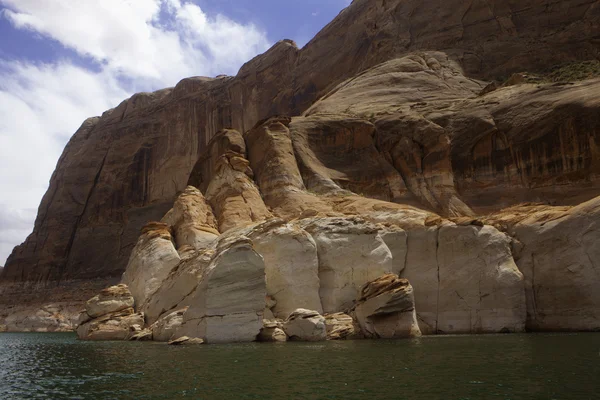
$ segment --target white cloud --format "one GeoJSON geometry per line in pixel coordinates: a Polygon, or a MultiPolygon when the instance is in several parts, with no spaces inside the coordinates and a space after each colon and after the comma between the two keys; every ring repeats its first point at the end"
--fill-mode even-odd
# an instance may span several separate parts
{"type": "Polygon", "coordinates": [[[5,16],[18,28],[31,30],[54,39],[84,56],[91,58],[113,73],[144,78],[159,83],[169,82],[173,84],[182,77],[192,75],[214,75],[222,73],[234,74],[238,66],[269,46],[264,33],[251,24],[243,25],[220,15],[211,18],[196,4],[175,0],[79,0],[75,1],[53,0],[0,0],[8,9],[4,9],[5,16]]]}
{"type": "Polygon", "coordinates": [[[221,15],[209,16],[196,4],[178,0],[44,0],[0,0],[0,5],[5,6],[1,13],[16,27],[59,42],[93,64],[93,69],[83,68],[81,60],[64,60],[50,64],[0,60],[0,203],[0,217],[6,214],[19,215],[19,220],[0,218],[0,266],[13,246],[22,242],[33,226],[33,215],[28,210],[37,208],[59,156],[68,139],[87,117],[101,114],[135,92],[154,90],[174,85],[182,78],[199,75],[235,74],[242,64],[269,47],[266,35],[251,24],[241,24],[221,15]]]}

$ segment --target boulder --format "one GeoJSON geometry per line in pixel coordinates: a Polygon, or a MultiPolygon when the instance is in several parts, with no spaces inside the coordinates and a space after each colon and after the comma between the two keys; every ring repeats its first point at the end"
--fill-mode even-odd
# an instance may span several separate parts
{"type": "Polygon", "coordinates": [[[363,333],[368,337],[390,339],[420,336],[421,332],[417,321],[413,289],[408,280],[400,278],[393,274],[387,274],[375,280],[370,282],[363,286],[354,311],[357,320],[363,333]]]}
{"type": "Polygon", "coordinates": [[[327,314],[324,316],[326,325],[327,335],[327,340],[333,340],[356,339],[361,337],[360,327],[358,326],[350,315],[343,313],[336,313],[334,314],[327,314]]]}
{"type": "Polygon", "coordinates": [[[291,340],[304,341],[308,341],[312,342],[317,341],[323,341],[327,339],[327,334],[325,322],[325,318],[317,312],[315,311],[303,309],[297,309],[288,317],[283,326],[283,330],[291,340]]]}
{"type": "Polygon", "coordinates": [[[144,326],[144,314],[136,314],[133,308],[128,308],[115,312],[106,314],[78,326],[77,331],[78,338],[82,340],[92,340],[111,341],[126,340],[130,337],[132,330],[135,325],[144,326]]]}
{"type": "Polygon", "coordinates": [[[100,294],[92,298],[86,302],[86,313],[92,318],[97,318],[109,314],[114,313],[134,307],[134,299],[126,284],[120,284],[118,285],[107,288],[101,291],[100,294]]]}
{"type": "Polygon", "coordinates": [[[287,342],[287,337],[286,333],[282,330],[282,322],[275,320],[263,320],[263,327],[257,337],[257,341],[262,342],[287,342]]]}

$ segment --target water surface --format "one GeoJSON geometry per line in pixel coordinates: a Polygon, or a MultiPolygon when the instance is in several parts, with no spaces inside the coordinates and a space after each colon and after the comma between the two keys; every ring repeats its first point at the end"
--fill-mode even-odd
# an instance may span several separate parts
{"type": "Polygon", "coordinates": [[[528,400],[537,399],[600,400],[600,334],[552,334],[428,337],[413,340],[267,344],[206,345],[191,347],[175,347],[152,343],[108,342],[80,342],[71,334],[0,334],[0,399],[344,399],[379,399],[442,400],[493,399],[528,400]]]}

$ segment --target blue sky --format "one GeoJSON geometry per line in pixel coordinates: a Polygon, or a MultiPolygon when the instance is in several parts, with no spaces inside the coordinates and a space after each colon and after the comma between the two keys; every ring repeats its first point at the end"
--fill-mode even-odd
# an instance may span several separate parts
{"type": "Polygon", "coordinates": [[[215,76],[222,73],[234,75],[242,64],[282,39],[292,39],[302,46],[349,4],[349,0],[19,0],[0,0],[0,267],[4,263],[12,248],[23,241],[31,231],[38,206],[64,145],[85,118],[100,114],[136,92],[154,90],[174,85],[183,78],[196,75],[215,76]]]}

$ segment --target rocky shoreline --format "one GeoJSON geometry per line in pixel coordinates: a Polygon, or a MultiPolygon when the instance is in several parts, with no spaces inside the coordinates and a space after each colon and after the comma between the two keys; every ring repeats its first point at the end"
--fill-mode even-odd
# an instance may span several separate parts
{"type": "Polygon", "coordinates": [[[199,190],[189,186],[181,195],[161,223],[152,223],[146,226],[132,254],[121,285],[109,288],[87,302],[77,330],[79,338],[92,340],[141,339],[167,342],[183,337],[196,338],[208,343],[299,340],[311,341],[350,338],[401,338],[433,334],[468,334],[543,331],[600,330],[594,264],[584,265],[595,246],[600,230],[590,229],[579,233],[587,242],[575,234],[585,221],[595,221],[600,210],[600,198],[574,208],[522,206],[485,219],[460,218],[453,221],[412,209],[403,214],[404,230],[397,225],[376,223],[359,217],[311,217],[287,222],[277,218],[249,225],[236,214],[226,221],[235,226],[221,236],[214,235],[212,207],[199,190]],[[535,271],[530,252],[543,256],[539,249],[563,256],[547,258],[543,272],[535,271]],[[565,262],[579,267],[572,275],[571,287],[565,276],[558,287],[554,275],[565,267],[565,262]],[[589,285],[579,281],[585,273],[589,274],[589,285]],[[497,229],[494,225],[514,233],[514,237],[497,229]],[[553,249],[546,246],[549,240],[554,243],[553,249]],[[543,290],[553,284],[551,292],[543,290]]]}

